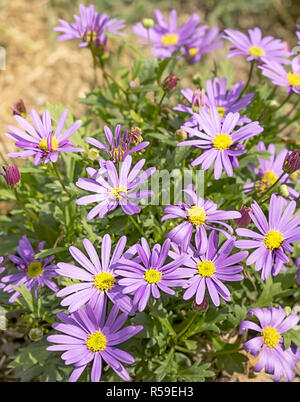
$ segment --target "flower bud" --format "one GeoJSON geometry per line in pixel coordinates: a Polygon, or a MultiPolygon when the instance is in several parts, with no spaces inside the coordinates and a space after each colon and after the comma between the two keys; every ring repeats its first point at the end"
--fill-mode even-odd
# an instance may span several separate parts
{"type": "Polygon", "coordinates": [[[300,167],[300,149],[296,150],[295,150],[290,153],[287,154],[283,163],[283,169],[286,173],[290,174],[296,172],[300,167]]]}
{"type": "Polygon", "coordinates": [[[188,136],[186,131],[185,131],[182,129],[178,129],[177,131],[176,129],[175,135],[175,139],[178,141],[182,141],[186,140],[188,136]]]}
{"type": "Polygon", "coordinates": [[[192,80],[192,81],[194,85],[198,85],[201,86],[201,75],[198,73],[197,73],[193,75],[192,80]]]}
{"type": "Polygon", "coordinates": [[[20,99],[12,106],[12,110],[14,115],[18,115],[24,117],[26,116],[26,107],[22,99],[20,99]]]}
{"type": "Polygon", "coordinates": [[[300,170],[299,170],[295,172],[294,172],[289,176],[290,178],[293,182],[297,182],[300,178],[300,170]]]}
{"type": "Polygon", "coordinates": [[[0,173],[4,178],[8,186],[13,187],[17,186],[16,185],[20,180],[20,173],[17,165],[15,164],[12,165],[4,166],[3,167],[4,172],[0,172],[0,173]]]}
{"type": "Polygon", "coordinates": [[[201,304],[197,304],[194,299],[192,306],[192,308],[193,310],[199,312],[199,313],[203,313],[208,309],[209,305],[208,299],[204,298],[201,304]]]}
{"type": "Polygon", "coordinates": [[[88,153],[88,159],[89,159],[93,161],[95,160],[99,157],[99,153],[97,149],[95,148],[91,148],[88,153]]]}
{"type": "Polygon", "coordinates": [[[285,197],[289,197],[290,195],[288,188],[288,186],[284,184],[283,184],[279,186],[279,194],[285,197]]]}
{"type": "Polygon", "coordinates": [[[205,94],[204,89],[200,90],[201,89],[196,89],[193,94],[192,99],[192,110],[196,113],[198,113],[200,108],[203,108],[205,105],[205,94]]]}
{"type": "Polygon", "coordinates": [[[177,85],[177,83],[179,79],[174,73],[170,73],[165,79],[163,83],[163,89],[166,91],[170,91],[174,89],[177,85]]]}
{"type": "Polygon", "coordinates": [[[142,132],[140,128],[135,126],[131,128],[128,134],[129,137],[132,143],[137,144],[139,144],[143,140],[142,136],[142,132]]]}
{"type": "Polygon", "coordinates": [[[148,29],[152,28],[155,24],[154,20],[150,18],[144,18],[142,21],[142,25],[147,29],[148,29]]]}
{"type": "Polygon", "coordinates": [[[35,342],[40,341],[43,337],[43,332],[38,328],[32,328],[29,332],[29,337],[31,340],[35,342]]]}
{"type": "Polygon", "coordinates": [[[249,214],[249,212],[252,212],[252,210],[250,207],[242,206],[239,211],[241,214],[242,215],[241,218],[235,219],[235,222],[238,227],[242,228],[246,228],[249,224],[251,222],[251,218],[249,214]]]}

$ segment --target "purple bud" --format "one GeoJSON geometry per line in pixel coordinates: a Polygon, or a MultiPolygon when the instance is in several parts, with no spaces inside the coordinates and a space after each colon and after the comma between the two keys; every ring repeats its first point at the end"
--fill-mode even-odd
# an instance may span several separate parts
{"type": "Polygon", "coordinates": [[[194,300],[192,306],[192,308],[193,310],[198,312],[203,313],[208,309],[209,305],[208,299],[204,298],[201,304],[197,304],[194,300]]]}
{"type": "Polygon", "coordinates": [[[4,178],[8,186],[13,187],[20,181],[20,173],[17,165],[15,164],[7,166],[3,166],[4,173],[2,172],[0,172],[0,173],[4,178]]]}
{"type": "Polygon", "coordinates": [[[235,222],[238,227],[245,228],[248,226],[251,221],[251,216],[250,218],[249,212],[252,212],[252,210],[250,207],[242,206],[239,211],[241,214],[242,215],[241,218],[235,219],[235,222]]]}
{"type": "Polygon", "coordinates": [[[170,73],[165,79],[163,83],[163,89],[166,91],[170,91],[174,89],[177,85],[178,80],[179,80],[174,73],[170,73]]]}
{"type": "Polygon", "coordinates": [[[193,94],[192,99],[192,107],[193,111],[197,113],[199,112],[199,108],[203,108],[205,105],[205,93],[204,89],[200,90],[201,89],[196,89],[193,94]]]}
{"type": "Polygon", "coordinates": [[[290,174],[300,169],[300,149],[296,150],[295,150],[290,153],[287,154],[283,163],[283,169],[286,173],[290,174]]]}
{"type": "Polygon", "coordinates": [[[24,117],[26,116],[26,108],[24,103],[22,99],[20,99],[12,106],[12,110],[14,115],[18,115],[24,117]]]}

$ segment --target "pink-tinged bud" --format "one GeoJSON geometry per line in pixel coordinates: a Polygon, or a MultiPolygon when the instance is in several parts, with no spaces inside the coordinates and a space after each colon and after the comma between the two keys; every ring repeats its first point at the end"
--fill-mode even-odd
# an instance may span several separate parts
{"type": "Polygon", "coordinates": [[[300,169],[300,149],[296,150],[295,150],[290,153],[287,154],[283,163],[283,169],[286,173],[290,174],[295,172],[300,169]]]}
{"type": "Polygon", "coordinates": [[[201,89],[196,89],[193,94],[192,99],[192,110],[197,113],[199,112],[199,109],[204,107],[205,105],[205,93],[204,89],[200,90],[201,89]]]}
{"type": "Polygon", "coordinates": [[[249,224],[251,222],[251,218],[249,214],[249,212],[252,212],[252,210],[250,207],[242,206],[239,211],[241,214],[242,215],[241,218],[235,219],[235,222],[238,227],[242,228],[246,228],[249,224]]]}
{"type": "Polygon", "coordinates": [[[26,107],[22,99],[20,99],[12,106],[12,110],[14,115],[18,115],[24,117],[26,116],[26,107]]]}
{"type": "Polygon", "coordinates": [[[166,91],[170,91],[174,89],[177,85],[177,83],[179,79],[174,73],[170,73],[165,79],[163,83],[163,89],[166,91]]]}
{"type": "Polygon", "coordinates": [[[194,300],[192,306],[192,308],[193,310],[199,312],[199,313],[203,313],[208,310],[209,304],[208,299],[204,298],[201,304],[197,304],[194,300]]]}
{"type": "Polygon", "coordinates": [[[142,136],[142,132],[140,128],[135,126],[136,127],[132,127],[129,132],[128,135],[132,143],[137,144],[139,144],[143,140],[142,136]]]}
{"type": "Polygon", "coordinates": [[[182,129],[178,129],[177,131],[176,129],[175,135],[175,139],[178,141],[185,141],[188,137],[188,136],[187,132],[182,129]]]}
{"type": "Polygon", "coordinates": [[[13,187],[17,186],[16,185],[20,180],[20,173],[17,165],[16,164],[12,164],[14,165],[4,166],[3,167],[4,172],[0,172],[0,173],[4,178],[8,186],[13,187]]]}

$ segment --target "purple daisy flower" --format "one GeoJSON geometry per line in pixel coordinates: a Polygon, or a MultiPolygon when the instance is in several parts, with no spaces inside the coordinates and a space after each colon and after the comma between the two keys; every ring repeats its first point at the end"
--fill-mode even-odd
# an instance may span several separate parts
{"type": "Polygon", "coordinates": [[[104,31],[108,31],[116,34],[123,35],[118,31],[125,27],[125,21],[123,20],[112,19],[106,14],[101,14],[96,12],[94,4],[86,7],[80,3],[79,10],[80,15],[74,15],[74,23],[69,23],[61,19],[59,21],[61,26],[53,28],[53,30],[61,33],[61,36],[58,37],[58,41],[66,41],[76,39],[81,41],[78,47],[86,47],[91,45],[95,48],[106,47],[107,41],[107,35],[105,35],[104,31]]]}
{"type": "Polygon", "coordinates": [[[195,64],[201,60],[202,55],[210,52],[222,46],[223,45],[222,36],[219,31],[217,27],[210,28],[207,26],[201,26],[195,30],[195,32],[192,36],[183,47],[183,51],[184,57],[188,59],[189,64],[195,64]]]}
{"type": "Polygon", "coordinates": [[[250,318],[254,315],[258,318],[259,324],[252,321],[245,320],[240,323],[240,332],[243,333],[247,330],[257,331],[260,335],[248,341],[243,345],[246,351],[251,353],[256,358],[259,354],[259,359],[253,371],[259,372],[264,368],[266,373],[274,375],[274,381],[279,381],[283,374],[288,381],[292,381],[294,377],[293,371],[295,365],[300,359],[300,348],[290,347],[286,350],[284,347],[282,334],[294,327],[299,321],[299,317],[295,314],[290,314],[287,316],[286,312],[281,308],[267,307],[269,308],[254,308],[248,312],[247,317],[250,318]]]}
{"type": "MultiPolygon", "coordinates": [[[[226,302],[231,300],[229,289],[223,283],[223,281],[239,281],[244,278],[240,273],[243,269],[243,265],[236,265],[248,256],[248,251],[242,251],[230,256],[235,244],[235,238],[234,236],[225,241],[221,248],[218,251],[219,235],[213,230],[210,234],[208,240],[206,250],[201,249],[201,244],[196,244],[196,249],[191,246],[188,250],[187,254],[188,256],[185,260],[183,265],[189,268],[191,278],[187,282],[185,286],[186,290],[183,296],[184,301],[190,299],[195,295],[195,301],[198,306],[203,302],[205,295],[207,289],[212,300],[215,306],[220,306],[220,299],[219,294],[226,302]]],[[[179,251],[175,246],[175,253],[170,255],[174,258],[179,251]]]]}
{"type": "Polygon", "coordinates": [[[263,130],[258,121],[252,122],[241,127],[237,131],[233,132],[240,118],[240,113],[228,113],[222,123],[217,107],[211,107],[209,112],[205,110],[199,110],[199,113],[194,115],[199,125],[199,129],[186,126],[181,127],[192,136],[199,137],[199,139],[184,141],[176,145],[181,146],[192,146],[206,150],[192,162],[191,166],[197,166],[201,164],[203,170],[208,170],[214,163],[214,176],[216,180],[220,179],[223,169],[229,177],[233,177],[233,167],[238,169],[239,165],[237,157],[247,152],[244,146],[241,142],[256,135],[260,134],[263,130]]]}
{"type": "Polygon", "coordinates": [[[248,32],[249,36],[237,30],[229,29],[224,30],[225,33],[224,38],[232,42],[233,46],[229,49],[233,51],[226,56],[229,58],[240,56],[247,56],[247,61],[257,61],[265,63],[267,62],[285,64],[289,64],[289,60],[285,57],[290,57],[291,52],[287,50],[285,43],[279,39],[275,39],[271,36],[263,37],[260,28],[256,27],[253,29],[249,29],[248,32]]]}
{"type": "MultiPolygon", "coordinates": [[[[145,163],[145,159],[141,160],[130,170],[132,162],[132,157],[127,155],[121,166],[119,176],[113,161],[107,161],[105,175],[107,176],[107,180],[99,173],[95,179],[79,178],[76,184],[79,188],[95,193],[94,195],[84,196],[77,200],[77,205],[85,205],[96,202],[98,204],[91,210],[87,216],[88,221],[98,215],[101,219],[109,212],[115,210],[119,204],[124,213],[130,215],[140,213],[141,209],[139,206],[130,201],[130,199],[137,199],[148,198],[152,196],[153,192],[149,190],[136,190],[143,183],[154,173],[156,169],[152,167],[140,173],[142,168],[145,163]]],[[[88,170],[88,173],[92,173],[95,178],[95,171],[88,170]]]]}
{"type": "MultiPolygon", "coordinates": [[[[116,270],[118,266],[126,245],[126,236],[122,236],[119,240],[114,250],[112,257],[110,259],[111,251],[111,239],[109,234],[105,234],[102,241],[101,250],[101,263],[93,244],[87,239],[83,239],[83,245],[89,257],[88,259],[78,248],[72,246],[68,249],[71,255],[84,269],[78,267],[72,264],[61,262],[57,264],[58,268],[57,270],[58,274],[77,280],[82,282],[68,286],[57,293],[57,297],[64,297],[61,303],[62,306],[68,306],[69,311],[72,313],[80,308],[86,303],[90,304],[93,309],[98,305],[103,305],[107,297],[122,310],[127,313],[133,314],[132,302],[130,298],[122,294],[122,288],[119,284],[116,278],[116,270]]],[[[130,248],[124,255],[124,257],[131,258],[134,248],[130,248]]]]}
{"type": "Polygon", "coordinates": [[[143,39],[152,43],[152,51],[155,56],[160,59],[164,59],[170,57],[178,49],[188,41],[194,33],[197,25],[200,21],[198,14],[192,14],[188,21],[183,25],[177,26],[177,14],[176,10],[171,10],[168,23],[159,10],[155,10],[154,13],[156,24],[152,27],[148,29],[140,22],[133,26],[132,31],[135,34],[139,36],[143,39]]]}
{"type": "Polygon", "coordinates": [[[48,336],[46,341],[57,344],[46,348],[50,351],[64,351],[61,357],[67,365],[73,364],[75,367],[69,379],[69,383],[77,381],[90,362],[93,362],[91,373],[91,382],[99,382],[101,378],[103,361],[109,366],[125,381],[129,381],[130,377],[122,363],[131,364],[136,360],[128,353],[114,346],[126,341],[134,336],[142,330],[144,326],[128,326],[121,329],[127,320],[128,316],[125,312],[118,315],[119,311],[118,306],[113,306],[106,321],[106,303],[103,305],[96,305],[94,310],[88,305],[69,315],[62,313],[57,314],[58,318],[63,322],[53,324],[53,328],[63,334],[48,336]]]}
{"type": "Polygon", "coordinates": [[[57,272],[57,267],[55,264],[51,264],[55,257],[53,256],[44,259],[36,258],[36,254],[40,253],[44,247],[45,241],[39,243],[36,253],[34,250],[30,242],[26,236],[23,236],[19,242],[17,249],[18,256],[14,255],[9,255],[8,257],[17,267],[19,273],[5,276],[1,279],[4,292],[13,293],[9,300],[10,303],[20,296],[20,293],[14,290],[12,286],[19,286],[22,282],[30,292],[33,287],[34,289],[36,299],[38,296],[38,288],[46,286],[56,293],[59,289],[58,287],[50,278],[58,277],[57,272]]]}
{"type": "MultiPolygon", "coordinates": [[[[205,109],[209,111],[211,107],[216,107],[219,113],[220,118],[223,120],[228,113],[235,113],[245,108],[251,101],[255,93],[249,93],[245,95],[240,99],[238,99],[245,85],[243,81],[237,83],[230,89],[227,88],[227,80],[226,76],[223,76],[220,81],[216,76],[213,80],[206,80],[205,109]]],[[[180,91],[191,106],[181,105],[176,106],[174,110],[185,112],[193,115],[200,111],[199,105],[195,105],[195,91],[189,88],[180,91]]],[[[251,121],[249,118],[241,116],[237,124],[240,125],[251,121]]],[[[197,119],[193,117],[192,121],[194,126],[197,125],[197,119]]]]}
{"type": "Polygon", "coordinates": [[[53,133],[52,123],[50,113],[48,110],[44,112],[41,119],[37,112],[32,109],[30,113],[34,126],[30,125],[24,118],[18,115],[14,115],[15,120],[19,123],[23,130],[13,126],[7,126],[9,132],[4,134],[7,136],[15,140],[16,140],[16,146],[25,149],[21,152],[10,153],[7,156],[12,158],[19,157],[25,158],[30,156],[34,156],[34,164],[37,165],[43,161],[47,163],[50,161],[54,163],[57,161],[60,152],[81,152],[85,150],[82,148],[77,148],[68,140],[80,127],[83,121],[79,120],[75,121],[71,126],[62,133],[67,118],[68,110],[66,109],[61,115],[54,134],[53,133]]]}
{"type": "Polygon", "coordinates": [[[235,230],[239,236],[251,237],[251,240],[236,240],[236,247],[243,249],[257,249],[247,258],[246,265],[252,265],[255,261],[255,270],[258,271],[262,270],[261,277],[263,281],[271,275],[276,276],[282,270],[286,270],[283,264],[289,262],[289,259],[285,252],[293,252],[292,243],[300,240],[300,216],[299,214],[292,218],[296,208],[296,201],[287,202],[283,197],[272,194],[269,207],[269,223],[259,205],[255,200],[251,206],[252,210],[249,214],[253,222],[256,226],[260,233],[244,228],[239,228],[235,230]]]}
{"type": "MultiPolygon", "coordinates": [[[[276,157],[276,147],[272,144],[270,144],[267,149],[265,145],[261,140],[258,144],[258,152],[266,151],[270,153],[270,160],[266,160],[262,158],[259,158],[259,166],[257,167],[252,164],[249,165],[257,176],[259,177],[259,181],[249,183],[244,186],[245,193],[249,192],[256,188],[260,191],[266,191],[267,188],[274,184],[283,173],[283,166],[285,158],[288,153],[288,149],[282,149],[276,157]]],[[[280,183],[284,183],[284,187],[287,191],[287,195],[292,198],[299,198],[299,193],[291,187],[287,185],[293,183],[293,181],[289,179],[289,175],[287,174],[280,179],[280,183]]],[[[300,180],[295,181],[300,183],[300,180]]]]}
{"type": "Polygon", "coordinates": [[[200,254],[204,253],[207,248],[207,229],[213,229],[221,231],[228,239],[233,232],[232,227],[222,221],[230,219],[236,219],[241,217],[241,213],[236,211],[231,211],[217,210],[217,205],[210,200],[205,200],[202,198],[197,196],[194,190],[194,186],[191,184],[184,190],[187,202],[181,202],[175,206],[171,205],[165,207],[164,212],[166,215],[162,217],[162,221],[175,218],[181,218],[185,220],[173,229],[167,234],[167,237],[177,244],[181,244],[183,251],[187,249],[190,243],[194,228],[196,228],[195,240],[200,254]],[[230,234],[224,230],[214,226],[214,224],[222,225],[226,227],[230,234]]]}
{"type": "Polygon", "coordinates": [[[184,255],[175,257],[174,261],[170,262],[166,264],[170,247],[170,240],[168,239],[164,242],[162,246],[155,244],[151,252],[149,245],[146,239],[142,237],[141,244],[136,244],[136,249],[140,262],[125,259],[120,261],[120,267],[116,271],[117,274],[125,277],[119,280],[119,284],[123,287],[123,293],[127,294],[134,295],[133,302],[134,306],[137,306],[139,312],[143,311],[146,307],[151,295],[157,299],[160,297],[160,291],[171,295],[175,294],[174,290],[169,287],[182,287],[185,282],[184,278],[189,276],[189,270],[180,267],[185,259],[184,255]]]}
{"type": "Polygon", "coordinates": [[[258,67],[262,70],[262,74],[272,80],[272,84],[282,87],[286,87],[288,94],[290,94],[293,92],[300,95],[300,57],[295,57],[292,62],[288,72],[286,70],[281,64],[272,62],[273,63],[267,63],[258,67]]]}
{"type": "Polygon", "coordinates": [[[148,146],[150,142],[142,142],[130,149],[131,143],[136,141],[125,129],[123,136],[121,136],[121,132],[122,128],[120,124],[118,124],[115,129],[115,134],[114,136],[111,130],[108,126],[104,126],[104,132],[109,145],[104,144],[96,139],[91,137],[87,137],[86,140],[88,143],[101,150],[105,151],[113,162],[118,162],[123,161],[127,155],[141,150],[148,146]]]}

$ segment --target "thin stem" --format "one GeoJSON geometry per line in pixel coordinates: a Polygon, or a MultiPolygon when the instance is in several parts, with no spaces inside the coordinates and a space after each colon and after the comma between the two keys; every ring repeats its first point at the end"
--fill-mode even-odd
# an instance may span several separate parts
{"type": "Polygon", "coordinates": [[[292,93],[290,93],[281,104],[281,105],[271,112],[273,113],[278,111],[279,110],[285,105],[292,95],[292,93]]]}
{"type": "Polygon", "coordinates": [[[157,105],[155,112],[154,119],[154,131],[156,130],[157,122],[157,120],[159,113],[161,105],[166,95],[166,94],[165,90],[158,104],[157,105]]]}
{"type": "Polygon", "coordinates": [[[146,236],[142,229],[140,227],[135,220],[132,215],[128,215],[129,218],[133,224],[142,236],[146,238],[146,236]]]}
{"type": "Polygon", "coordinates": [[[47,231],[51,231],[53,234],[57,235],[56,231],[54,230],[39,219],[35,214],[25,207],[25,206],[21,200],[18,193],[16,188],[13,188],[14,192],[16,200],[16,201],[18,204],[24,211],[29,217],[41,226],[43,226],[47,231]]]}
{"type": "Polygon", "coordinates": [[[274,183],[269,187],[267,189],[260,197],[258,197],[256,201],[258,202],[258,201],[266,196],[266,194],[267,194],[275,187],[276,187],[279,182],[284,175],[286,175],[286,172],[283,172],[278,179],[277,179],[275,183],[274,183]]]}
{"type": "Polygon", "coordinates": [[[238,100],[241,99],[241,98],[246,91],[248,87],[252,77],[255,63],[255,60],[254,60],[252,61],[251,62],[251,63],[248,79],[238,99],[238,100]]]}
{"type": "Polygon", "coordinates": [[[183,329],[183,330],[179,332],[180,333],[176,335],[174,339],[175,344],[176,343],[178,339],[184,335],[191,326],[194,321],[198,315],[198,314],[199,313],[195,312],[187,324],[183,329]]]}
{"type": "Polygon", "coordinates": [[[71,197],[72,197],[72,195],[66,188],[63,182],[57,167],[55,163],[51,162],[52,164],[53,169],[57,178],[61,185],[64,191],[71,197]]]}

